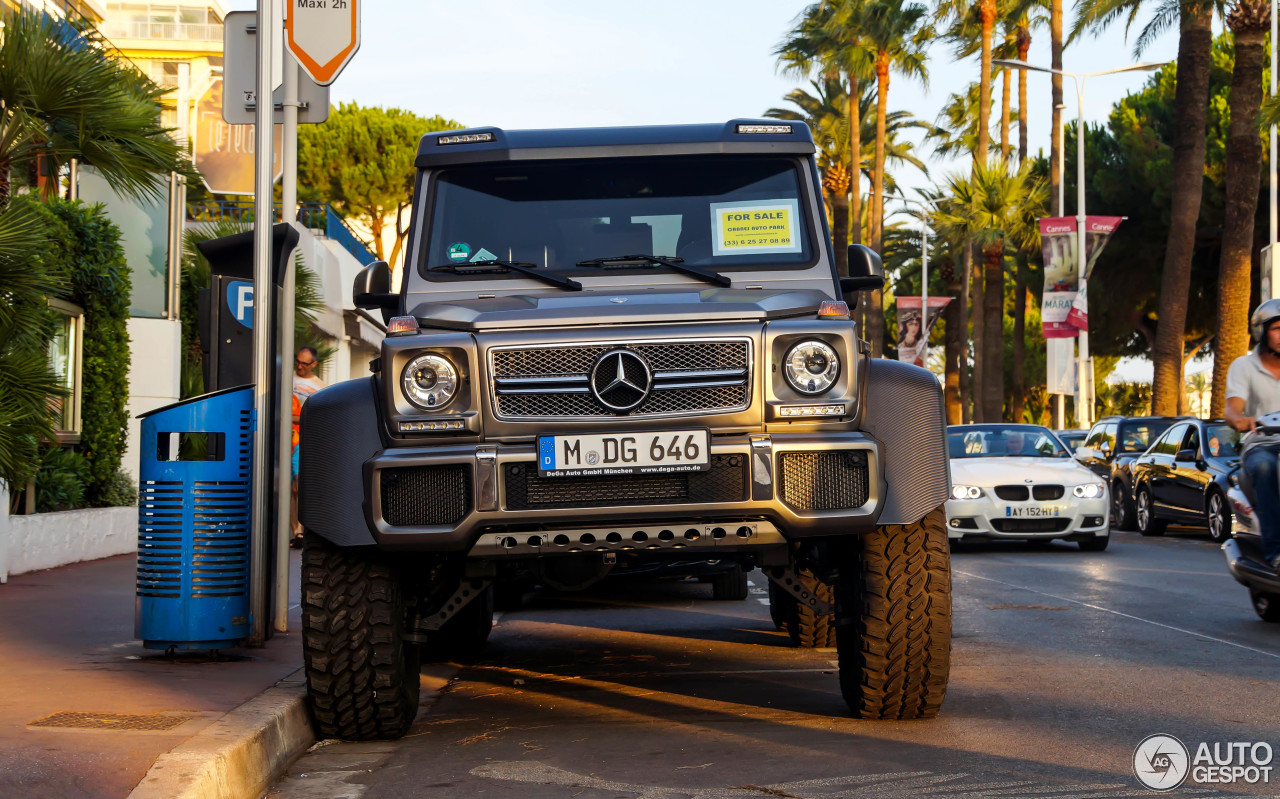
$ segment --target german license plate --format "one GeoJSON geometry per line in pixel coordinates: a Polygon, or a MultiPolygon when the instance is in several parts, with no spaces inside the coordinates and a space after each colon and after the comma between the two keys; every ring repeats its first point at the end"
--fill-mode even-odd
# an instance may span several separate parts
{"type": "Polygon", "coordinates": [[[1066,509],[1064,505],[1042,505],[1040,506],[1006,506],[1005,516],[1011,518],[1040,518],[1059,517],[1066,509]]]}
{"type": "Polygon", "coordinates": [[[586,476],[669,473],[709,470],[709,430],[692,430],[590,435],[540,436],[538,440],[538,464],[540,476],[586,476]]]}

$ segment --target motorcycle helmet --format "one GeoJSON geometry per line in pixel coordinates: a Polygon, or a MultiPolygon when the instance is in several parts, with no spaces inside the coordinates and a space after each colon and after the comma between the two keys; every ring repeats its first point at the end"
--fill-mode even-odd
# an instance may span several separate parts
{"type": "Polygon", "coordinates": [[[1280,319],[1280,298],[1263,301],[1253,313],[1250,319],[1250,332],[1253,339],[1259,343],[1263,341],[1265,331],[1271,323],[1280,319]]]}

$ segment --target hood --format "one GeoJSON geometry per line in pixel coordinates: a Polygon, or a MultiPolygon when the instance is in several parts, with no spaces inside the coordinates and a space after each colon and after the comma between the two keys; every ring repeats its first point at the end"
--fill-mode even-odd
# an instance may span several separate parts
{"type": "Polygon", "coordinates": [[[971,485],[985,488],[1009,484],[1027,484],[1028,479],[1033,484],[1054,483],[1073,485],[1086,482],[1097,482],[1099,478],[1094,473],[1071,458],[1023,457],[992,457],[960,458],[949,460],[953,484],[971,485]]]}
{"type": "Polygon", "coordinates": [[[411,312],[424,326],[473,331],[530,327],[697,321],[764,320],[814,314],[821,302],[832,298],[820,291],[808,290],[776,291],[725,288],[698,290],[641,290],[562,292],[544,295],[513,295],[484,299],[453,300],[446,302],[420,302],[411,312]]]}

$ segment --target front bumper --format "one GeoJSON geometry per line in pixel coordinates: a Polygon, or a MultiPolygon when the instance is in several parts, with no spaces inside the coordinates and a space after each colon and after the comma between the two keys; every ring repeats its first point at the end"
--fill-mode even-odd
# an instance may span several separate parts
{"type": "Polygon", "coordinates": [[[737,546],[774,545],[770,536],[735,536],[737,529],[755,520],[787,539],[865,531],[875,527],[885,494],[879,445],[867,435],[855,433],[740,434],[711,437],[712,471],[689,475],[574,478],[538,478],[535,444],[459,444],[385,450],[365,464],[366,516],[377,543],[384,548],[439,551],[486,550],[514,533],[521,554],[544,555],[547,550],[527,545],[531,538],[546,542],[562,535],[575,542],[585,530],[596,536],[610,525],[624,538],[642,527],[648,536],[667,521],[677,534],[699,524],[725,528],[737,546]]]}
{"type": "Polygon", "coordinates": [[[950,540],[1029,539],[1077,538],[1094,536],[1101,537],[1109,534],[1109,496],[1105,491],[1102,497],[1093,499],[1081,499],[1068,495],[1061,500],[1050,503],[1026,502],[1006,502],[995,497],[987,490],[986,496],[971,500],[948,500],[945,505],[948,522],[948,536],[950,540]],[[1058,515],[1031,519],[1015,518],[1012,514],[1022,507],[1051,504],[1065,507],[1058,515]]]}

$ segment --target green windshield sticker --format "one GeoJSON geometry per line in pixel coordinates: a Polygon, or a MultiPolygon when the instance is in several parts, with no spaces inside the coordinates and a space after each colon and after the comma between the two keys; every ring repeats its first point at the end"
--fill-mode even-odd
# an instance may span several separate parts
{"type": "Polygon", "coordinates": [[[465,242],[457,242],[449,246],[447,250],[447,254],[450,261],[457,262],[463,262],[467,261],[471,253],[470,245],[465,242]]]}

